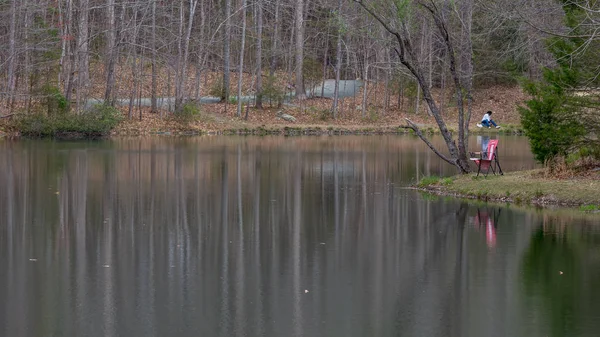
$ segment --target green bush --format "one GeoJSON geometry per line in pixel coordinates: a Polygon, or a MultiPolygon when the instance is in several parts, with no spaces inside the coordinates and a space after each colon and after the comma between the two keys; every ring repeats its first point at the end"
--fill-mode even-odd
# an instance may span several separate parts
{"type": "Polygon", "coordinates": [[[14,128],[19,131],[23,136],[34,137],[40,137],[53,135],[55,130],[54,123],[50,122],[54,119],[50,117],[43,113],[33,113],[35,114],[26,115],[13,119],[14,128]]]}
{"type": "Polygon", "coordinates": [[[201,116],[201,112],[198,105],[194,103],[190,102],[184,104],[180,111],[173,114],[173,117],[179,121],[188,123],[193,121],[197,119],[201,116]]]}
{"type": "Polygon", "coordinates": [[[275,106],[280,107],[284,101],[285,95],[285,91],[280,88],[276,85],[276,76],[268,76],[263,86],[262,94],[263,102],[268,101],[270,106],[273,107],[275,102],[275,106]]]}
{"type": "Polygon", "coordinates": [[[26,115],[16,119],[13,123],[16,130],[26,137],[42,137],[65,138],[97,138],[107,135],[122,119],[121,113],[113,107],[102,105],[96,105],[81,115],[67,114],[67,113],[52,115],[48,115],[41,113],[26,115]]]}
{"type": "Polygon", "coordinates": [[[568,158],[583,147],[589,148],[589,154],[594,157],[600,152],[600,114],[600,104],[594,91],[588,89],[600,86],[600,79],[597,75],[597,66],[600,61],[600,55],[597,51],[600,46],[600,42],[592,39],[587,40],[576,37],[589,34],[592,26],[587,23],[588,18],[586,12],[580,7],[569,1],[562,1],[566,25],[572,38],[564,37],[553,37],[548,40],[548,48],[555,59],[556,67],[544,69],[543,80],[539,82],[525,81],[523,87],[532,98],[526,101],[526,106],[519,108],[522,124],[536,159],[543,163],[551,163],[553,158],[560,157],[568,158]]]}
{"type": "MultiPolygon", "coordinates": [[[[568,108],[568,95],[558,86],[547,83],[541,83],[525,82],[524,87],[525,91],[533,97],[526,101],[526,106],[518,108],[521,118],[521,122],[529,141],[536,160],[542,163],[546,163],[557,156],[566,156],[579,145],[586,134],[585,126],[576,118],[576,114],[568,108]]],[[[550,82],[557,71],[547,70],[545,76],[550,82]]]]}
{"type": "Polygon", "coordinates": [[[45,85],[42,89],[42,93],[45,97],[45,104],[49,115],[56,114],[62,114],[68,112],[69,108],[69,103],[65,97],[62,94],[59,88],[49,85],[45,85]]]}

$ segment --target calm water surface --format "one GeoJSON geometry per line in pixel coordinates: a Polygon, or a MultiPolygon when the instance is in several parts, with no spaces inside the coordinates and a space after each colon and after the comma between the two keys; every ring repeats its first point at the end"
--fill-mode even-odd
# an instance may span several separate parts
{"type": "MultiPolygon", "coordinates": [[[[234,137],[125,139],[86,143],[38,141],[0,142],[0,336],[481,336],[597,336],[600,326],[600,227],[591,220],[545,212],[469,204],[451,199],[427,197],[405,187],[422,175],[454,175],[454,169],[438,159],[417,139],[406,136],[371,137],[243,138],[234,137]]],[[[504,171],[535,167],[525,138],[500,137],[500,156],[504,171]]],[[[477,138],[473,138],[471,148],[477,148],[477,138]]]]}

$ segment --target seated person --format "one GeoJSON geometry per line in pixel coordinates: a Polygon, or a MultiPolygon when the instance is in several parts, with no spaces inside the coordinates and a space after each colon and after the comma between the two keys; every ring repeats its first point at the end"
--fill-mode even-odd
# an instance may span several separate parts
{"type": "Polygon", "coordinates": [[[499,126],[491,119],[492,111],[489,111],[485,114],[484,115],[480,124],[477,124],[478,127],[485,127],[489,128],[493,125],[496,128],[500,128],[500,126],[499,126]]]}

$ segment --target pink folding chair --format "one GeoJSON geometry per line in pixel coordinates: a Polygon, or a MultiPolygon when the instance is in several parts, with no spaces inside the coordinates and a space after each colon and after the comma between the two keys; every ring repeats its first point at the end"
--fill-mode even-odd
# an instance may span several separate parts
{"type": "Polygon", "coordinates": [[[471,157],[470,160],[474,162],[478,166],[477,177],[481,172],[486,178],[489,173],[490,168],[494,175],[496,174],[503,175],[503,173],[499,162],[497,152],[498,142],[498,139],[489,140],[487,148],[485,152],[470,152],[471,157]]]}

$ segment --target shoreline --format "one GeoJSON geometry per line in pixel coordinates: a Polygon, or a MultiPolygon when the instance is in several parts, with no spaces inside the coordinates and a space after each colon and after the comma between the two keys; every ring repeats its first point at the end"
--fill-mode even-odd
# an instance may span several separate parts
{"type": "MultiPolygon", "coordinates": [[[[492,176],[475,178],[474,174],[446,178],[426,177],[413,188],[429,194],[487,202],[534,206],[547,208],[552,207],[580,208],[593,213],[600,213],[600,193],[596,193],[596,189],[600,188],[600,168],[594,168],[593,178],[577,177],[570,179],[549,178],[541,177],[542,169],[510,172],[503,176],[492,176]]],[[[54,137],[55,140],[67,140],[114,139],[125,137],[185,137],[208,136],[281,136],[286,137],[309,136],[342,136],[346,135],[365,136],[388,135],[416,135],[413,130],[402,126],[362,125],[299,125],[290,124],[254,125],[244,125],[233,127],[228,123],[221,128],[206,130],[177,123],[150,130],[139,128],[122,128],[123,124],[131,123],[131,121],[124,121],[107,136],[92,138],[69,134],[65,137],[54,137]]],[[[520,126],[511,126],[499,129],[469,129],[471,135],[523,135],[520,126]]],[[[33,138],[20,136],[17,132],[4,132],[0,129],[0,139],[20,140],[33,138]]],[[[435,135],[440,133],[437,125],[427,124],[420,124],[421,131],[428,135],[435,135]]],[[[456,133],[454,126],[449,123],[451,132],[456,133]]]]}
{"type": "Polygon", "coordinates": [[[423,192],[439,196],[447,196],[456,198],[510,204],[532,206],[546,208],[556,207],[567,208],[576,208],[587,213],[600,213],[600,193],[596,193],[600,186],[600,169],[596,168],[590,171],[587,176],[575,176],[568,178],[550,178],[543,176],[544,169],[539,169],[509,172],[502,176],[475,177],[473,173],[463,176],[455,176],[447,178],[429,177],[423,178],[414,188],[423,192]]]}
{"type": "MultiPolygon", "coordinates": [[[[138,128],[117,128],[108,134],[101,137],[88,137],[72,133],[69,137],[53,137],[53,139],[64,140],[108,139],[122,137],[169,136],[325,136],[348,135],[395,135],[416,134],[413,130],[404,126],[358,125],[327,125],[323,124],[307,125],[280,124],[272,125],[248,125],[236,127],[226,127],[206,130],[185,125],[180,125],[150,130],[145,130],[138,128]]],[[[523,132],[519,126],[511,125],[505,128],[497,129],[469,129],[469,134],[474,135],[493,134],[522,136],[523,132]]],[[[0,139],[38,139],[34,137],[21,136],[17,131],[0,131],[0,139]]],[[[441,133],[435,124],[420,124],[419,127],[425,135],[436,135],[441,133]]],[[[448,127],[453,134],[457,132],[455,126],[448,127]]]]}

